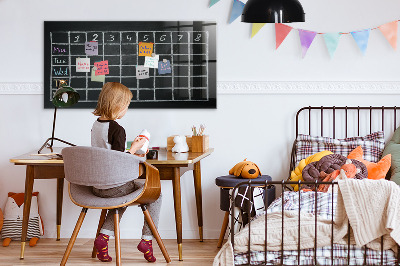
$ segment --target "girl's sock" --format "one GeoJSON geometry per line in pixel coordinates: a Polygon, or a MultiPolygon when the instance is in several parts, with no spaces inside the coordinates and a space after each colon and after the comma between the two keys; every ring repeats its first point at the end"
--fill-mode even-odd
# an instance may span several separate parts
{"type": "Polygon", "coordinates": [[[149,262],[155,262],[156,260],[156,259],[153,254],[152,244],[152,240],[148,240],[142,239],[140,243],[138,244],[137,249],[143,253],[144,253],[144,258],[149,262]]]}
{"type": "Polygon", "coordinates": [[[109,236],[104,234],[100,233],[94,242],[94,245],[97,251],[97,257],[100,261],[107,262],[111,262],[112,260],[112,259],[108,254],[108,246],[109,236]]]}

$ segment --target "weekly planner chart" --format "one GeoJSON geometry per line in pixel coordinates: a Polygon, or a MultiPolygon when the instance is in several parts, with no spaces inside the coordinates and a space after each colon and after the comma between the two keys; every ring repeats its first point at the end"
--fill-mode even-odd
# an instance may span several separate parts
{"type": "Polygon", "coordinates": [[[44,22],[44,108],[53,108],[52,98],[57,89],[58,80],[64,80],[80,94],[80,100],[73,108],[95,108],[101,88],[105,82],[120,82],[129,88],[133,94],[131,108],[216,108],[216,23],[203,21],[157,21],[99,22],[44,22]]]}

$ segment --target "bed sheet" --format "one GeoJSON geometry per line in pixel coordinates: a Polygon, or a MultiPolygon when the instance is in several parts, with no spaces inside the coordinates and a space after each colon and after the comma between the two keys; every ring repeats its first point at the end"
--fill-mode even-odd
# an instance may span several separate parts
{"type": "MultiPolygon", "coordinates": [[[[302,192],[287,191],[280,197],[270,204],[267,210],[267,214],[282,211],[282,202],[284,210],[298,210],[300,207],[300,211],[315,214],[323,218],[331,220],[335,213],[337,194],[333,193],[313,192],[314,191],[302,192]]],[[[348,255],[348,245],[333,244],[333,255],[334,259],[332,264],[332,246],[327,246],[316,249],[317,261],[317,265],[343,265],[347,265],[348,255]]],[[[354,245],[350,245],[350,261],[349,265],[375,265],[381,265],[381,252],[363,247],[359,247],[354,245]]],[[[300,251],[300,265],[314,265],[314,249],[304,249],[300,251]]],[[[298,254],[297,250],[285,250],[283,254],[283,265],[298,265],[298,254]]],[[[267,251],[267,265],[281,265],[281,251],[267,251]]],[[[250,253],[250,265],[264,264],[265,256],[265,252],[254,251],[250,253]]],[[[396,254],[391,250],[385,250],[383,253],[383,265],[396,265],[396,254]]],[[[248,253],[235,254],[235,265],[244,265],[248,264],[248,253]]],[[[265,214],[265,212],[253,218],[253,220],[265,214]]]]}

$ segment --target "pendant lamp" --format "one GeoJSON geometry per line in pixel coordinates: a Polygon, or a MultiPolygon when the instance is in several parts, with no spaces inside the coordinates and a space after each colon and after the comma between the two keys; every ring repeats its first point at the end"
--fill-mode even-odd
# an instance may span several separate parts
{"type": "Polygon", "coordinates": [[[298,0],[249,0],[245,5],[242,13],[242,17],[241,21],[249,23],[282,23],[301,22],[305,22],[305,16],[303,8],[301,4],[298,0]]]}
{"type": "Polygon", "coordinates": [[[40,149],[39,148],[38,155],[45,147],[50,148],[51,152],[53,152],[53,141],[56,140],[74,147],[75,145],[64,140],[54,137],[56,118],[57,108],[62,107],[68,107],[73,105],[78,102],[80,98],[79,94],[75,90],[68,86],[65,80],[56,80],[58,83],[58,89],[55,93],[52,102],[55,108],[54,112],[52,134],[52,136],[47,139],[40,149]],[[49,141],[51,141],[50,143],[49,145],[49,141]]]}

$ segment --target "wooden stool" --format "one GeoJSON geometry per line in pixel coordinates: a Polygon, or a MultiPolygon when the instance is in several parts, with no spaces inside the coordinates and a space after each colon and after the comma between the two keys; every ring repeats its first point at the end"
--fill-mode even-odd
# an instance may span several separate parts
{"type": "MultiPolygon", "coordinates": [[[[239,183],[248,181],[251,179],[246,179],[238,177],[231,175],[221,176],[216,178],[215,181],[216,185],[220,187],[220,209],[225,212],[224,220],[223,221],[219,239],[217,246],[219,248],[221,247],[223,242],[226,231],[228,225],[230,212],[230,200],[229,196],[230,194],[230,190],[234,188],[239,183]]],[[[275,197],[275,187],[271,186],[268,190],[267,206],[274,201],[275,197]]],[[[271,177],[267,175],[263,175],[251,180],[254,181],[261,181],[265,182],[266,180],[273,181],[271,177]]]]}

